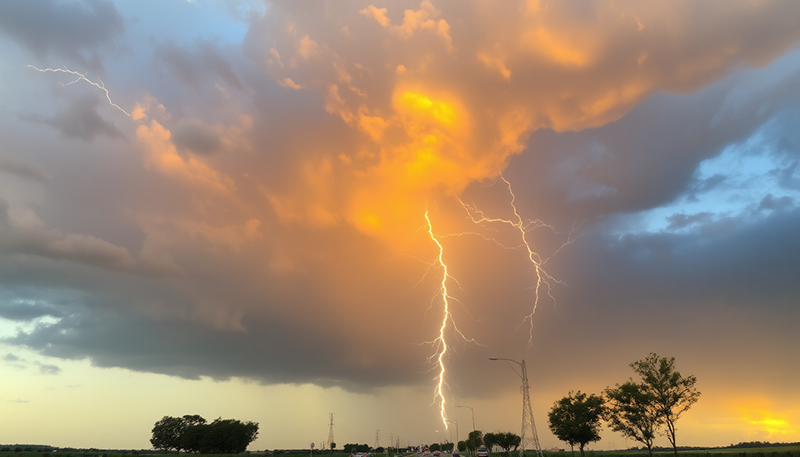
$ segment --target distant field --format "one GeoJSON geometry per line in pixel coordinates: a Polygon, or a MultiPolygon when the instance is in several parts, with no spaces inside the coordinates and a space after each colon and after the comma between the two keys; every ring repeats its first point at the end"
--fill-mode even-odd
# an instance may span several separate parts
{"type": "MultiPolygon", "coordinates": [[[[800,444],[790,446],[776,446],[753,448],[715,448],[704,450],[679,450],[679,457],[800,457],[800,444]]],[[[74,450],[60,450],[56,453],[44,451],[36,452],[29,451],[11,452],[0,451],[0,457],[43,457],[47,456],[56,457],[163,457],[170,456],[177,457],[173,451],[167,454],[147,451],[140,452],[132,451],[127,452],[95,450],[88,451],[74,450]]],[[[585,453],[586,457],[633,457],[648,456],[647,451],[637,450],[639,451],[589,451],[585,453]]],[[[340,452],[334,452],[314,451],[314,457],[347,457],[350,455],[340,452]]],[[[544,451],[545,457],[572,457],[568,448],[565,452],[544,451]]],[[[309,456],[308,451],[282,451],[276,456],[309,456]]],[[[672,451],[660,450],[653,453],[658,457],[669,457],[673,455],[672,451]]],[[[204,454],[203,457],[223,457],[215,454],[204,454]]],[[[518,457],[518,452],[510,452],[509,457],[518,457]]],[[[535,453],[526,452],[526,457],[535,457],[535,453]]],[[[492,454],[492,457],[501,457],[503,454],[492,454]]],[[[580,453],[576,449],[575,456],[579,457],[580,453]]],[[[265,454],[250,454],[261,457],[265,454]]],[[[181,454],[187,456],[190,454],[181,454]]]]}
{"type": "MultiPolygon", "coordinates": [[[[748,448],[715,448],[700,450],[678,450],[679,457],[704,457],[708,456],[719,457],[800,457],[800,445],[794,445],[792,446],[779,446],[748,448]]],[[[619,457],[648,456],[647,450],[639,450],[637,451],[589,451],[585,453],[586,457],[619,457]]],[[[653,456],[664,457],[668,457],[674,455],[673,451],[660,449],[653,452],[653,456]]],[[[566,454],[571,455],[569,448],[564,452],[543,452],[548,457],[553,457],[566,454]]],[[[526,457],[533,457],[534,454],[526,452],[526,457]]],[[[575,456],[579,457],[579,453],[576,449],[575,456]]]]}

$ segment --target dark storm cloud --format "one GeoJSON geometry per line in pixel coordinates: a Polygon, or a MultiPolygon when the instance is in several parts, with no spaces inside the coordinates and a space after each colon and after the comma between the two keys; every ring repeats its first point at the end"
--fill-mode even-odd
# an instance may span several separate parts
{"type": "Polygon", "coordinates": [[[37,220],[20,223],[11,220],[4,208],[0,204],[0,252],[13,264],[15,258],[39,257],[56,261],[72,262],[113,271],[125,271],[141,275],[169,276],[180,274],[180,270],[167,258],[141,256],[137,259],[130,255],[126,248],[118,246],[96,237],[77,234],[65,234],[55,229],[49,229],[37,220]]]}
{"type": "Polygon", "coordinates": [[[800,255],[800,239],[796,235],[800,229],[800,207],[777,211],[755,222],[744,216],[723,221],[724,228],[715,230],[713,225],[721,223],[699,216],[688,232],[678,234],[669,232],[632,234],[617,238],[598,230],[583,246],[574,247],[576,253],[565,253],[567,257],[581,255],[573,284],[580,283],[584,300],[605,303],[617,302],[619,306],[604,309],[624,314],[626,310],[653,303],[669,303],[670,309],[691,308],[704,301],[722,304],[727,307],[754,307],[758,309],[779,308],[797,312],[793,298],[800,292],[800,284],[794,278],[800,267],[797,262],[800,255]]]}
{"type": "MultiPolygon", "coordinates": [[[[491,42],[519,13],[518,9],[504,15],[449,6],[454,50],[430,27],[406,39],[345,3],[302,14],[303,5],[279,4],[274,15],[255,19],[243,46],[253,65],[243,65],[214,41],[197,41],[187,47],[171,42],[153,44],[157,69],[165,66],[178,82],[202,93],[220,81],[233,89],[252,88],[254,95],[233,94],[225,110],[213,110],[206,101],[155,84],[152,96],[177,100],[158,113],[155,100],[147,119],[134,126],[151,148],[82,156],[75,149],[55,176],[49,205],[14,202],[30,213],[44,213],[32,223],[12,218],[8,205],[0,208],[0,283],[23,299],[30,288],[48,290],[50,297],[2,302],[0,313],[21,321],[49,315],[58,322],[43,322],[4,340],[56,358],[89,359],[96,365],[192,378],[241,376],[267,383],[308,383],[364,391],[387,385],[428,384],[433,376],[425,362],[440,321],[432,249],[423,260],[394,253],[380,241],[338,220],[318,228],[278,220],[267,196],[284,183],[308,185],[310,195],[345,207],[349,202],[326,172],[360,157],[371,166],[379,158],[330,90],[332,83],[352,103],[350,115],[356,116],[364,102],[369,115],[389,117],[400,62],[423,86],[429,79],[462,96],[475,115],[493,119],[507,108],[533,112],[521,131],[555,123],[568,130],[618,121],[577,132],[536,131],[505,173],[517,192],[517,204],[526,218],[540,210],[550,220],[584,223],[585,236],[553,259],[553,272],[571,286],[555,290],[559,308],[544,300],[535,319],[536,354],[558,372],[565,352],[543,355],[544,348],[571,347],[584,361],[599,360],[597,348],[625,335],[599,332],[619,321],[634,332],[667,334],[646,311],[674,308],[678,321],[718,300],[726,311],[758,302],[792,313],[787,300],[797,296],[798,215],[790,199],[762,199],[763,218],[677,213],[668,222],[681,233],[627,233],[619,216],[663,205],[683,195],[696,197],[729,184],[723,173],[704,179],[695,175],[699,163],[748,138],[771,120],[789,118],[800,97],[798,72],[778,69],[748,72],[737,68],[744,62],[765,61],[789,45],[797,31],[792,10],[762,39],[761,31],[780,11],[769,11],[739,40],[737,20],[696,22],[683,48],[654,31],[649,56],[637,64],[636,23],[626,15],[626,35],[616,35],[617,22],[598,25],[598,36],[611,29],[606,48],[586,65],[549,59],[546,49],[521,49],[509,41],[511,78],[505,80],[491,54],[484,63],[474,53],[504,48],[491,42]],[[624,89],[627,71],[648,82],[643,93],[655,90],[689,91],[736,69],[737,76],[690,95],[658,94],[620,118],[646,95],[619,102],[600,116],[586,114],[594,104],[624,89]],[[216,115],[230,123],[231,113],[253,115],[255,127],[235,134],[253,144],[221,155],[223,136],[209,124],[216,115]],[[711,61],[710,70],[702,70],[703,58],[731,48],[728,42],[747,42],[746,52],[711,61]],[[475,30],[468,14],[485,13],[489,27],[475,30]],[[566,316],[593,320],[559,321],[551,309],[562,309],[566,316]],[[109,221],[107,232],[121,241],[97,235],[100,223],[109,221]],[[689,61],[681,61],[681,51],[703,48],[689,61]],[[625,49],[619,62],[613,57],[618,45],[625,49]],[[195,153],[177,156],[172,146],[195,153]],[[73,189],[76,182],[90,198],[73,189]]],[[[462,329],[489,347],[454,344],[452,362],[462,394],[489,394],[499,382],[494,372],[461,362],[526,353],[528,329],[519,325],[532,306],[530,265],[521,251],[504,250],[484,240],[447,238],[447,260],[463,286],[455,310],[462,329]]],[[[120,132],[100,117],[96,98],[76,98],[55,116],[28,118],[58,129],[64,136],[88,141],[120,132]]],[[[796,149],[787,123],[774,126],[787,160],[776,172],[789,186],[796,182],[796,149]]],[[[550,27],[589,20],[595,13],[574,5],[550,27]]],[[[462,144],[479,152],[499,135],[493,126],[478,143],[462,144]]],[[[392,5],[393,26],[402,23],[402,7],[392,5]]],[[[644,34],[657,30],[658,20],[651,18],[644,34]]],[[[318,215],[320,206],[308,206],[308,214],[318,215]]]]}
{"type": "MultiPolygon", "coordinates": [[[[421,382],[422,373],[407,370],[408,355],[382,361],[373,348],[385,346],[380,340],[364,347],[364,334],[373,332],[369,327],[361,325],[334,327],[341,336],[335,340],[328,340],[318,322],[309,319],[309,303],[327,300],[311,287],[305,287],[305,291],[294,289],[303,284],[286,284],[293,296],[282,296],[280,284],[265,284],[274,291],[262,310],[254,309],[242,314],[243,331],[209,327],[206,322],[169,318],[153,319],[106,307],[102,302],[106,300],[132,300],[128,293],[137,286],[115,280],[105,291],[102,297],[82,303],[78,300],[60,304],[62,316],[56,323],[39,323],[32,331],[19,333],[2,341],[8,344],[25,346],[45,355],[67,359],[91,358],[93,364],[102,367],[121,367],[137,371],[159,373],[191,379],[209,376],[222,381],[236,375],[269,384],[289,383],[293,384],[312,383],[327,387],[338,386],[355,391],[368,391],[378,386],[416,381],[421,382]],[[365,354],[371,368],[366,373],[357,360],[348,360],[360,353],[365,354]],[[297,308],[299,314],[291,318],[269,310],[297,308]]],[[[155,300],[169,297],[170,305],[182,304],[189,310],[193,298],[161,289],[140,295],[133,300],[155,300]]],[[[227,294],[217,289],[237,286],[232,279],[214,278],[207,290],[227,294]]],[[[120,308],[136,308],[130,304],[116,303],[120,308]]],[[[327,325],[336,325],[337,318],[332,318],[327,325]]],[[[411,344],[406,340],[396,343],[405,346],[411,344]]]]}
{"type": "Polygon", "coordinates": [[[172,141],[179,148],[189,150],[197,154],[206,155],[215,153],[221,150],[222,144],[219,134],[207,127],[195,122],[187,122],[179,125],[173,130],[172,141]]]}
{"type": "Polygon", "coordinates": [[[778,198],[776,198],[771,194],[767,194],[761,201],[758,207],[758,211],[765,210],[780,210],[790,208],[794,206],[795,202],[791,197],[786,196],[778,198]]]}
{"type": "MultiPolygon", "coordinates": [[[[4,157],[0,156],[0,171],[15,175],[24,178],[39,181],[47,181],[51,176],[37,167],[25,161],[15,157],[4,157]]],[[[0,208],[0,222],[2,219],[2,208],[0,208]]]]}
{"type": "Polygon", "coordinates": [[[8,297],[0,299],[0,317],[11,320],[18,321],[30,321],[40,317],[47,316],[57,317],[61,315],[61,311],[49,303],[33,302],[25,300],[15,300],[8,297]]]}
{"type": "Polygon", "coordinates": [[[690,201],[697,201],[697,195],[710,191],[725,183],[726,179],[725,175],[717,173],[710,177],[705,179],[697,179],[688,186],[686,191],[687,197],[690,201]]]}
{"type": "Polygon", "coordinates": [[[60,110],[52,117],[30,114],[20,114],[20,119],[31,122],[45,124],[57,130],[66,138],[77,139],[89,142],[93,141],[96,137],[101,135],[113,138],[125,138],[124,134],[113,124],[107,121],[98,113],[97,109],[101,99],[96,94],[85,94],[78,97],[70,98],[66,108],[60,110]]]}
{"type": "MultiPolygon", "coordinates": [[[[537,207],[547,213],[564,217],[573,212],[576,219],[603,217],[618,212],[634,212],[662,205],[682,196],[692,198],[698,193],[708,191],[725,184],[726,177],[720,173],[697,183],[694,174],[700,162],[717,155],[730,145],[745,141],[762,127],[768,128],[772,141],[785,143],[787,138],[793,138],[797,131],[782,119],[796,119],[800,102],[800,71],[777,64],[774,78],[768,81],[760,80],[759,72],[746,72],[710,86],[689,97],[657,94],[618,121],[599,128],[558,134],[548,130],[534,132],[527,148],[532,153],[514,158],[507,176],[536,198],[537,207]]],[[[795,148],[786,159],[788,178],[797,153],[795,148]]],[[[753,152],[759,154],[773,154],[774,150],[753,152]]]]}
{"type": "Polygon", "coordinates": [[[685,228],[692,225],[706,223],[712,220],[713,214],[709,212],[702,212],[688,215],[681,213],[672,215],[667,217],[667,222],[669,222],[667,229],[671,231],[685,228]]]}
{"type": "Polygon", "coordinates": [[[9,362],[17,362],[21,360],[19,357],[13,354],[9,353],[6,353],[2,358],[2,360],[9,362]]]}
{"type": "Polygon", "coordinates": [[[199,40],[192,45],[185,47],[170,41],[163,43],[154,43],[154,52],[159,63],[166,66],[171,73],[184,84],[191,86],[196,90],[200,90],[202,83],[213,83],[215,78],[221,79],[229,87],[242,91],[243,87],[231,64],[223,55],[224,51],[219,44],[212,41],[199,40]]]}
{"type": "Polygon", "coordinates": [[[0,197],[0,227],[7,225],[9,221],[8,206],[8,202],[0,197]]]}
{"type": "Polygon", "coordinates": [[[39,368],[40,374],[47,375],[57,375],[61,373],[61,368],[56,365],[50,364],[42,364],[37,364],[39,368]]]}
{"type": "Polygon", "coordinates": [[[65,59],[81,65],[83,70],[102,72],[101,57],[98,49],[111,42],[124,31],[124,21],[112,2],[104,0],[71,1],[45,0],[32,2],[23,0],[10,0],[0,2],[0,32],[9,36],[24,46],[40,59],[57,59],[59,64],[63,64],[65,59]]]}

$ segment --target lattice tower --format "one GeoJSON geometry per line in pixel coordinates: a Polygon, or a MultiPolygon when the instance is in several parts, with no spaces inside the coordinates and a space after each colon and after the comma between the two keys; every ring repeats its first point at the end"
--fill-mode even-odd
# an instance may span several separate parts
{"type": "Polygon", "coordinates": [[[519,451],[519,456],[524,457],[525,449],[534,448],[539,457],[543,457],[533,416],[530,395],[530,391],[525,360],[523,359],[521,363],[522,379],[523,408],[522,415],[521,440],[519,451]]]}

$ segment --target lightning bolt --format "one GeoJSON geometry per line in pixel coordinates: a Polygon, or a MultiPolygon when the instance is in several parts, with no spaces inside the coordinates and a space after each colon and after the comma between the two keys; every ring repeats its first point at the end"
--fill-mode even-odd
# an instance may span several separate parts
{"type": "MultiPolygon", "coordinates": [[[[432,299],[442,296],[443,308],[442,319],[438,335],[434,340],[422,343],[434,345],[434,354],[427,358],[429,363],[435,359],[439,374],[435,377],[436,385],[434,392],[434,404],[439,404],[441,418],[445,429],[449,429],[446,407],[445,389],[447,385],[446,378],[445,356],[449,349],[446,338],[446,331],[450,325],[455,334],[467,342],[482,345],[472,338],[468,337],[461,332],[453,318],[450,308],[450,300],[459,301],[448,292],[448,281],[452,281],[460,286],[457,280],[449,274],[447,265],[444,261],[444,248],[439,239],[434,233],[428,210],[425,210],[425,216],[427,233],[438,249],[438,253],[434,262],[428,264],[429,268],[428,274],[432,268],[437,267],[442,271],[439,289],[432,299]]],[[[446,235],[443,237],[456,236],[454,235],[446,235]]]]}
{"type": "Polygon", "coordinates": [[[26,65],[26,67],[31,68],[37,71],[45,73],[50,72],[56,72],[65,73],[77,76],[77,79],[65,84],[59,83],[64,87],[74,84],[80,81],[84,81],[102,90],[105,94],[110,105],[116,108],[129,117],[132,117],[128,112],[112,101],[109,91],[105,87],[103,82],[98,79],[99,83],[91,80],[86,77],[85,74],[70,70],[65,66],[62,68],[50,68],[40,69],[33,65],[26,65]]]}
{"type": "MultiPolygon", "coordinates": [[[[531,311],[523,320],[520,325],[521,326],[528,322],[530,323],[528,347],[531,347],[533,342],[533,319],[540,300],[540,295],[543,288],[552,301],[556,301],[552,294],[552,287],[554,283],[565,284],[548,273],[544,268],[547,262],[562,249],[575,241],[573,237],[574,227],[568,234],[567,240],[551,255],[545,258],[533,250],[528,239],[528,232],[538,228],[547,228],[555,233],[559,233],[554,227],[540,220],[525,221],[520,215],[516,206],[516,198],[510,182],[501,175],[501,180],[506,184],[510,198],[510,205],[514,217],[510,219],[487,217],[481,210],[458,199],[462,206],[466,211],[472,222],[478,225],[490,223],[498,223],[511,226],[519,232],[521,244],[511,249],[524,248],[527,253],[527,257],[531,264],[531,269],[535,274],[534,297],[531,311]]],[[[493,239],[491,240],[505,248],[510,248],[493,239]]]]}
{"type": "Polygon", "coordinates": [[[452,297],[448,294],[447,281],[449,277],[448,268],[443,259],[444,249],[441,243],[433,233],[432,224],[427,209],[425,215],[428,233],[431,239],[438,247],[438,255],[434,265],[440,266],[442,270],[441,280],[439,294],[441,294],[444,307],[442,321],[439,330],[439,336],[431,342],[435,347],[434,355],[429,360],[435,357],[438,363],[439,372],[436,378],[437,384],[435,389],[434,402],[438,400],[440,407],[440,413],[445,429],[448,428],[446,409],[446,399],[444,393],[446,370],[444,362],[444,357],[448,350],[445,334],[448,322],[451,318],[449,301],[452,297]]]}

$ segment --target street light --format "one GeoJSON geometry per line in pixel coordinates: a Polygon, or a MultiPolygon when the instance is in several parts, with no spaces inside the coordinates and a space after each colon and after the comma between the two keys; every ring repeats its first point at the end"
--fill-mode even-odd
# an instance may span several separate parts
{"type": "Polygon", "coordinates": [[[459,439],[458,423],[457,421],[453,421],[448,419],[447,422],[452,423],[454,423],[456,426],[456,441],[455,443],[457,449],[457,446],[459,439]]]}
{"type": "Polygon", "coordinates": [[[522,380],[523,406],[522,416],[521,437],[519,456],[524,457],[524,453],[526,446],[529,442],[533,444],[539,457],[543,457],[533,416],[530,398],[530,391],[527,373],[526,363],[524,359],[520,362],[512,359],[490,357],[489,360],[496,361],[501,360],[506,361],[512,369],[522,380]],[[521,374],[509,363],[512,362],[520,366],[521,374]],[[530,437],[526,432],[530,431],[530,437]]]}
{"type": "Polygon", "coordinates": [[[473,431],[476,430],[475,423],[475,419],[474,412],[473,408],[469,406],[465,406],[457,405],[457,408],[469,408],[472,414],[472,429],[473,431]]]}

